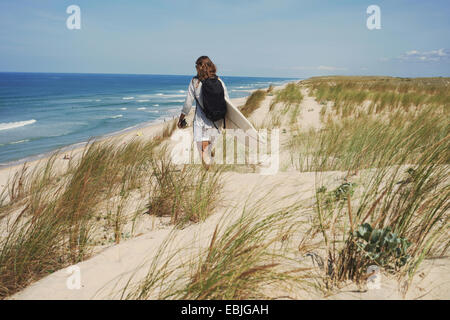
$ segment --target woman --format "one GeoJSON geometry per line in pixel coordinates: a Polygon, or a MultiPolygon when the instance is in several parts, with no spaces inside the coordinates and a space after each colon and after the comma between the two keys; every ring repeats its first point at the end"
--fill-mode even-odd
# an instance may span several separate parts
{"type": "MultiPolygon", "coordinates": [[[[200,153],[203,165],[208,169],[212,161],[211,156],[211,150],[216,136],[221,133],[220,129],[223,125],[223,120],[219,120],[215,122],[208,119],[202,109],[202,97],[201,93],[202,85],[202,81],[208,78],[213,78],[217,77],[216,72],[216,67],[209,57],[205,56],[202,56],[197,59],[196,64],[197,76],[192,79],[189,85],[187,95],[178,123],[178,127],[182,128],[182,123],[186,115],[188,115],[191,109],[194,99],[197,100],[193,125],[193,131],[194,141],[196,144],[200,153]]],[[[226,99],[229,99],[228,93],[225,85],[221,79],[219,79],[224,89],[224,95],[226,99]]]]}

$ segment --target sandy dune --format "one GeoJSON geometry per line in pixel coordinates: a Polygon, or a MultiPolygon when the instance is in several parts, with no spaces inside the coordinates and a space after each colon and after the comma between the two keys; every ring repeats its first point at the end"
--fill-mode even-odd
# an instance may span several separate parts
{"type": "MultiPolygon", "coordinates": [[[[180,230],[173,231],[172,227],[162,224],[140,236],[109,247],[89,259],[78,264],[81,274],[81,289],[69,290],[66,283],[70,275],[67,269],[60,270],[32,284],[22,291],[9,298],[14,299],[107,299],[120,297],[121,289],[132,274],[135,274],[134,280],[138,280],[144,276],[151,260],[165,239],[173,236],[172,249],[188,247],[192,254],[207,246],[216,225],[221,221],[231,221],[239,216],[245,204],[249,206],[263,199],[268,203],[283,206],[293,203],[304,203],[306,207],[311,204],[316,178],[313,172],[300,173],[293,168],[290,162],[289,153],[283,147],[290,134],[289,125],[283,125],[281,129],[285,128],[286,132],[280,134],[281,150],[281,158],[280,171],[274,175],[261,175],[257,173],[248,173],[228,172],[224,173],[223,204],[204,223],[192,224],[180,230]],[[280,197],[292,195],[280,201],[280,197]]],[[[328,297],[319,294],[300,292],[289,292],[289,295],[298,299],[416,299],[448,299],[450,290],[450,258],[425,261],[419,273],[406,295],[403,296],[397,280],[383,274],[381,289],[359,292],[355,286],[349,285],[336,294],[328,297]]],[[[319,114],[321,107],[303,88],[304,99],[301,104],[297,124],[300,130],[317,129],[321,126],[319,114]]],[[[266,122],[273,96],[268,96],[257,111],[249,118],[258,128],[266,122]]],[[[122,136],[123,141],[136,137],[138,131],[142,132],[141,138],[147,139],[161,130],[163,124],[129,132],[122,136]]],[[[337,185],[343,180],[344,172],[330,172],[325,178],[332,185],[337,185]]],[[[0,185],[5,185],[7,176],[13,173],[18,167],[0,170],[0,185]]],[[[295,259],[308,264],[308,258],[300,255],[295,259]]],[[[71,151],[73,157],[79,156],[80,149],[71,151]]],[[[233,101],[238,105],[245,103],[245,98],[233,101]]],[[[306,210],[302,214],[306,220],[311,213],[306,210]]],[[[65,160],[57,159],[61,166],[65,166],[65,160]]],[[[186,262],[180,259],[179,264],[186,262]]]]}

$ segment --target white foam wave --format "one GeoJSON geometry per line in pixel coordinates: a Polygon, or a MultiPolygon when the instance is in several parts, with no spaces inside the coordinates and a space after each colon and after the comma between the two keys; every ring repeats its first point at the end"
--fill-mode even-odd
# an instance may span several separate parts
{"type": "Polygon", "coordinates": [[[186,95],[187,94],[182,94],[166,93],[167,94],[163,93],[158,93],[154,95],[159,97],[166,98],[170,98],[185,97],[186,95]]]}
{"type": "Polygon", "coordinates": [[[27,142],[31,140],[27,139],[23,139],[25,140],[14,141],[6,143],[0,143],[0,147],[7,146],[13,144],[17,144],[27,142]]]}
{"type": "Polygon", "coordinates": [[[35,119],[31,119],[31,120],[22,121],[5,123],[0,123],[0,130],[6,130],[20,127],[35,123],[36,121],[35,119]]]}
{"type": "Polygon", "coordinates": [[[127,110],[127,108],[120,108],[120,110],[127,110]]]}
{"type": "Polygon", "coordinates": [[[116,115],[109,118],[113,119],[120,118],[124,116],[122,114],[118,114],[120,115],[116,115]]]}
{"type": "Polygon", "coordinates": [[[121,99],[126,100],[131,100],[135,98],[133,97],[124,97],[121,99]]]}
{"type": "Polygon", "coordinates": [[[251,92],[255,90],[250,90],[246,89],[248,90],[240,89],[233,89],[230,91],[235,92],[251,92]]]}
{"type": "Polygon", "coordinates": [[[141,103],[143,102],[147,102],[151,101],[147,99],[143,99],[142,100],[138,100],[136,101],[141,103]]]}
{"type": "Polygon", "coordinates": [[[155,104],[152,106],[158,107],[159,105],[160,104],[155,104]]]}
{"type": "Polygon", "coordinates": [[[147,108],[145,107],[140,107],[142,108],[137,108],[137,110],[145,110],[147,108]]]}
{"type": "Polygon", "coordinates": [[[27,142],[31,140],[28,139],[23,139],[25,140],[21,140],[8,143],[9,144],[17,144],[27,142]]]}
{"type": "Polygon", "coordinates": [[[180,97],[184,97],[187,95],[183,94],[167,94],[163,96],[166,97],[171,98],[180,97]]]}

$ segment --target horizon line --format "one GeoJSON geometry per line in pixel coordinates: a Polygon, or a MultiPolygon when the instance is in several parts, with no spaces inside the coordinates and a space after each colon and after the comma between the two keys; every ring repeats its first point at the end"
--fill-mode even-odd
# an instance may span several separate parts
{"type": "MultiPolygon", "coordinates": [[[[37,71],[1,71],[0,69],[0,73],[22,73],[45,74],[84,74],[89,75],[87,74],[98,75],[145,75],[166,76],[192,76],[192,74],[171,74],[149,73],[126,73],[104,72],[59,72],[37,71]]],[[[270,76],[245,76],[221,75],[227,77],[240,77],[263,78],[268,78],[291,79],[306,79],[306,77],[301,78],[295,77],[270,76]]]]}

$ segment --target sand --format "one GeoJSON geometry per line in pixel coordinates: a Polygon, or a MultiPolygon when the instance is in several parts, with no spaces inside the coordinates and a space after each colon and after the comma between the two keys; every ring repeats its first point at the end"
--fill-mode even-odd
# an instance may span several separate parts
{"type": "MultiPolygon", "coordinates": [[[[304,203],[305,207],[311,204],[316,178],[313,172],[299,172],[291,165],[288,152],[283,146],[288,139],[289,131],[280,135],[281,149],[280,171],[273,175],[262,175],[257,172],[253,173],[225,172],[223,178],[223,202],[205,222],[189,225],[183,229],[174,229],[170,226],[163,224],[146,231],[141,235],[118,244],[109,246],[89,259],[77,264],[80,271],[81,289],[68,289],[67,282],[71,276],[67,268],[57,271],[38,281],[10,297],[10,299],[115,299],[120,298],[121,291],[129,277],[134,273],[134,281],[141,279],[147,271],[151,260],[165,239],[172,237],[171,251],[181,248],[188,249],[189,254],[177,259],[176,263],[184,264],[190,255],[194,256],[202,248],[207,247],[216,225],[220,222],[229,223],[239,216],[245,205],[250,206],[262,201],[274,207],[288,205],[294,203],[304,203]]],[[[382,274],[381,288],[361,292],[352,284],[341,289],[338,293],[325,297],[319,293],[303,292],[289,292],[290,297],[301,299],[448,299],[450,290],[450,259],[425,260],[418,275],[404,296],[398,281],[386,274],[382,274]]],[[[297,124],[300,130],[317,129],[321,126],[319,114],[321,107],[303,88],[304,98],[297,124]]],[[[121,136],[121,142],[137,137],[138,131],[143,133],[139,138],[147,139],[157,134],[162,128],[164,124],[157,124],[128,132],[121,136]]],[[[267,121],[266,116],[273,97],[269,95],[257,110],[249,118],[258,128],[267,121]]],[[[330,185],[339,185],[345,176],[344,172],[330,172],[324,177],[330,185]]],[[[4,186],[6,177],[19,168],[17,167],[0,170],[0,184],[4,186]]],[[[309,258],[299,255],[296,259],[307,264],[309,258]]],[[[71,152],[72,157],[78,157],[82,149],[76,149],[71,152]]],[[[233,100],[236,105],[245,104],[245,98],[233,100]]],[[[300,219],[308,219],[311,212],[305,211],[300,219]]],[[[59,158],[58,164],[62,169],[67,162],[59,158]]],[[[290,127],[282,122],[281,129],[290,127]]],[[[39,162],[34,162],[29,165],[36,166],[39,162]]],[[[192,113],[188,119],[191,124],[192,113]]]]}

